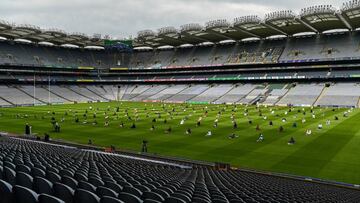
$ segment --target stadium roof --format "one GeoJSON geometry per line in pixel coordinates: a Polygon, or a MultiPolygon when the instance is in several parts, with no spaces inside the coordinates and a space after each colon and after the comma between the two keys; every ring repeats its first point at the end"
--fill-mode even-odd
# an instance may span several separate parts
{"type": "Polygon", "coordinates": [[[0,20],[0,36],[12,40],[18,39],[22,39],[29,40],[33,42],[48,42],[52,43],[56,45],[71,44],[76,45],[81,47],[90,46],[104,46],[104,40],[99,35],[95,35],[91,37],[85,34],[81,33],[67,33],[59,29],[42,29],[39,27],[27,24],[19,25],[15,25],[15,24],[0,20]]]}
{"type": "Polygon", "coordinates": [[[218,42],[226,40],[234,40],[236,41],[254,37],[262,39],[279,35],[292,36],[301,33],[307,33],[311,32],[320,34],[326,31],[337,30],[346,30],[353,31],[360,27],[360,0],[354,0],[345,4],[339,10],[330,5],[322,5],[314,6],[302,9],[299,15],[290,10],[274,12],[267,14],[263,20],[257,16],[246,16],[235,18],[231,23],[224,19],[209,21],[203,26],[199,24],[188,24],[181,26],[179,30],[174,27],[168,27],[162,28],[155,32],[150,30],[140,31],[137,37],[134,41],[134,46],[147,46],[156,47],[169,45],[172,46],[178,46],[184,44],[198,44],[204,42],[218,42]]]}
{"type": "MultiPolygon", "coordinates": [[[[294,11],[279,11],[266,14],[264,20],[255,15],[238,17],[231,22],[225,19],[221,19],[209,21],[203,26],[199,24],[192,23],[183,25],[178,29],[172,26],[160,28],[156,32],[151,30],[145,30],[138,32],[137,36],[133,41],[133,47],[155,47],[172,46],[176,47],[186,44],[191,44],[196,45],[201,43],[210,42],[216,43],[227,40],[233,40],[238,41],[250,38],[257,38],[262,39],[278,35],[291,36],[301,33],[322,33],[326,31],[337,30],[348,30],[352,31],[360,28],[360,0],[354,0],[343,5],[341,9],[337,9],[329,5],[319,5],[301,9],[299,16],[294,11]]],[[[42,29],[36,26],[30,25],[18,25],[0,20],[0,37],[4,37],[10,40],[22,39],[29,40],[36,43],[41,42],[49,42],[56,45],[71,44],[82,47],[89,46],[103,46],[108,37],[103,38],[98,33],[91,36],[81,33],[68,33],[59,29],[42,29]]]]}

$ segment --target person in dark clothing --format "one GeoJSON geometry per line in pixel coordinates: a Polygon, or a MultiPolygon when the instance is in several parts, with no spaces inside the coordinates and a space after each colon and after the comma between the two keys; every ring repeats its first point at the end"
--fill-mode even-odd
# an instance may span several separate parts
{"type": "Polygon", "coordinates": [[[295,144],[295,140],[292,136],[288,142],[288,145],[294,145],[295,144]]]}
{"type": "Polygon", "coordinates": [[[165,132],[166,134],[170,134],[172,130],[170,126],[165,132]]]}
{"type": "Polygon", "coordinates": [[[147,148],[148,141],[147,140],[143,140],[142,145],[142,153],[147,153],[148,149],[147,148]]]}

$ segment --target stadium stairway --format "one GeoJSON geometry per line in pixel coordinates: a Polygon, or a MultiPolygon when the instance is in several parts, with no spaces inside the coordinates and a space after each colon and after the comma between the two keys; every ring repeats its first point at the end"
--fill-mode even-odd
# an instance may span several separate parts
{"type": "Polygon", "coordinates": [[[281,97],[280,97],[276,103],[273,104],[275,105],[282,106],[284,105],[279,105],[278,103],[285,97],[287,96],[292,88],[291,84],[286,84],[284,87],[284,89],[287,89],[287,92],[281,97]]]}
{"type": "MultiPolygon", "coordinates": [[[[72,101],[66,98],[59,94],[58,94],[50,89],[50,92],[55,95],[65,100],[65,101],[72,102],[72,101]]],[[[48,89],[44,88],[45,89],[48,91],[48,89]]]]}
{"type": "Polygon", "coordinates": [[[269,96],[270,90],[268,90],[264,95],[260,95],[259,98],[260,99],[253,104],[256,104],[258,103],[261,104],[266,101],[267,97],[269,96]]]}
{"type": "Polygon", "coordinates": [[[290,84],[285,84],[287,85],[283,85],[285,86],[281,89],[286,89],[287,91],[284,95],[279,97],[277,102],[276,101],[274,105],[278,102],[288,94],[291,89],[291,88],[290,84]]]}
{"type": "Polygon", "coordinates": [[[35,99],[36,100],[41,102],[42,103],[46,104],[48,102],[43,101],[36,97],[36,88],[35,91],[35,98],[34,95],[30,94],[21,88],[22,87],[15,86],[15,88],[22,92],[30,97],[35,99]]]}
{"type": "Polygon", "coordinates": [[[191,86],[192,85],[188,85],[188,86],[179,92],[166,99],[166,100],[170,98],[171,98],[176,95],[181,94],[185,91],[189,89],[191,86]]]}
{"type": "Polygon", "coordinates": [[[104,91],[104,92],[108,93],[114,98],[115,98],[116,101],[117,97],[117,96],[114,92],[112,86],[103,86],[101,87],[104,91]]]}
{"type": "Polygon", "coordinates": [[[253,100],[248,104],[255,105],[258,103],[263,103],[265,101],[269,94],[271,90],[267,88],[269,87],[268,86],[263,89],[266,89],[266,93],[265,91],[263,95],[261,94],[258,96],[253,100]]]}
{"type": "MultiPolygon", "coordinates": [[[[246,95],[238,100],[237,102],[240,102],[243,98],[247,98],[251,93],[257,89],[257,87],[254,88],[246,95]]],[[[253,101],[257,99],[256,97],[255,99],[254,99],[247,104],[253,104],[253,101]]]]}
{"type": "Polygon", "coordinates": [[[124,98],[124,94],[125,95],[129,94],[134,90],[135,86],[136,85],[132,86],[126,85],[126,86],[122,88],[121,86],[119,90],[119,87],[117,92],[122,94],[118,94],[117,96],[114,97],[119,101],[120,100],[126,99],[124,100],[129,100],[133,98],[134,96],[130,98],[124,98]]]}
{"type": "MultiPolygon", "coordinates": [[[[208,88],[198,94],[191,98],[186,101],[192,101],[192,99],[193,99],[199,95],[201,95],[202,94],[210,88],[212,87],[208,86],[208,88]]],[[[193,75],[193,77],[194,77],[194,76],[193,75]]]]}
{"type": "MultiPolygon", "coordinates": [[[[135,96],[130,98],[130,100],[133,99],[138,96],[144,93],[152,88],[152,87],[145,89],[139,93],[139,94],[135,96]]],[[[153,95],[147,96],[150,97],[158,93],[157,91],[156,93],[154,93],[153,95]]],[[[133,90],[129,93],[132,93],[135,89],[136,88],[132,89],[133,90]]]]}
{"type": "Polygon", "coordinates": [[[317,106],[319,102],[325,94],[329,87],[324,86],[324,87],[321,92],[320,94],[314,103],[313,106],[317,106]]]}
{"type": "Polygon", "coordinates": [[[124,94],[122,94],[126,91],[122,91],[122,89],[118,87],[117,86],[116,93],[116,100],[119,101],[121,100],[124,94]]]}
{"type": "MultiPolygon", "coordinates": [[[[143,101],[146,100],[151,97],[157,94],[167,88],[162,88],[164,89],[159,89],[158,91],[151,93],[153,94],[147,95],[147,97],[142,99],[143,101]]],[[[154,87],[151,87],[147,89],[142,92],[138,95],[132,98],[132,99],[142,95],[143,93],[147,92],[147,91],[152,89],[154,87]]]]}
{"type": "Polygon", "coordinates": [[[15,104],[6,99],[1,96],[0,95],[0,100],[2,100],[10,104],[11,105],[15,106],[15,104]]]}
{"type": "Polygon", "coordinates": [[[87,87],[89,86],[85,86],[88,91],[89,91],[95,95],[99,97],[105,99],[103,100],[107,101],[110,99],[106,98],[100,94],[96,92],[89,88],[87,87]]]}
{"type": "Polygon", "coordinates": [[[91,98],[73,89],[67,86],[66,87],[67,89],[77,94],[89,99],[89,100],[93,100],[93,98],[91,98]]]}
{"type": "Polygon", "coordinates": [[[118,94],[116,99],[119,101],[123,100],[123,98],[126,92],[126,89],[130,87],[127,85],[125,85],[127,86],[122,88],[121,85],[119,89],[118,87],[118,94]]]}
{"type": "Polygon", "coordinates": [[[211,102],[215,102],[215,103],[219,100],[230,92],[235,88],[236,88],[236,85],[233,85],[231,89],[230,89],[222,95],[213,101],[211,102]]]}
{"type": "MultiPolygon", "coordinates": [[[[170,96],[165,97],[167,98],[163,98],[159,101],[164,101],[169,98],[173,96],[174,95],[170,95],[170,96]]],[[[153,95],[161,94],[160,93],[162,92],[166,90],[167,89],[164,89],[159,92],[153,95]]]]}

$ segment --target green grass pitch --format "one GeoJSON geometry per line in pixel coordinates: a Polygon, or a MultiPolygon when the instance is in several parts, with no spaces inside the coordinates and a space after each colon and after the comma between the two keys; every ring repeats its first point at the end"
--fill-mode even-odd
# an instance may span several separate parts
{"type": "Polygon", "coordinates": [[[52,139],[60,139],[85,144],[91,139],[94,145],[107,147],[113,145],[119,149],[126,149],[140,151],[142,140],[149,140],[148,149],[150,153],[200,160],[230,163],[234,166],[313,177],[356,184],[360,184],[360,158],[359,154],[360,142],[360,110],[354,109],[313,108],[315,118],[312,117],[311,108],[293,107],[289,113],[289,107],[263,107],[235,105],[201,105],[119,102],[107,103],[77,104],[29,107],[5,108],[0,108],[0,131],[16,133],[23,133],[25,123],[32,125],[33,132],[42,135],[48,132],[52,139]],[[61,133],[54,133],[51,121],[53,116],[61,125],[61,133]],[[288,145],[288,141],[292,137],[296,140],[296,145],[288,145]],[[264,142],[256,142],[261,132],[264,136],[264,142]],[[311,129],[313,133],[309,136],[305,135],[306,129],[311,129]],[[234,132],[238,137],[234,139],[227,137],[234,132]],[[237,122],[237,128],[233,129],[232,118],[237,122]],[[184,133],[189,127],[192,132],[190,136],[184,133]],[[218,117],[218,127],[214,128],[214,121],[218,117]],[[172,132],[166,135],[165,131],[171,126],[172,132]],[[129,128],[133,123],[137,124],[135,129],[129,128]],[[213,136],[205,136],[210,129],[213,136]],[[343,114],[347,111],[351,111],[346,118],[343,114]],[[284,128],[284,132],[279,132],[280,125],[284,128]],[[319,123],[323,124],[323,129],[318,129],[319,123]],[[103,126],[107,119],[110,126],[103,126]],[[125,123],[123,129],[119,126],[121,122],[125,123]],[[79,123],[75,122],[75,117],[79,117],[79,123]],[[200,126],[195,126],[200,118],[200,126]],[[155,128],[152,132],[150,129],[153,124],[155,128]],[[331,124],[327,125],[326,120],[330,120],[331,124]],[[269,121],[273,121],[273,126],[269,125],[269,121]],[[183,125],[179,124],[186,117],[183,125]],[[335,120],[336,115],[340,120],[335,120]],[[157,122],[151,122],[155,118],[157,122]],[[93,124],[96,119],[97,125],[93,124]],[[295,122],[297,127],[292,126],[295,122]],[[285,118],[286,122],[281,121],[285,118]]]}

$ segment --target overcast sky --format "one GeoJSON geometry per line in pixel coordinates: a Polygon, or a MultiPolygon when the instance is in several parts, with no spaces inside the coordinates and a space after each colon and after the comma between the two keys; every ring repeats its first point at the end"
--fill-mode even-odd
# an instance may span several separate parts
{"type": "Polygon", "coordinates": [[[299,14],[300,9],[310,6],[325,4],[330,4],[338,8],[348,0],[0,0],[0,19],[20,24],[31,24],[39,26],[42,28],[58,28],[70,32],[82,32],[91,35],[94,33],[107,34],[117,38],[121,37],[136,36],[138,31],[146,29],[151,29],[155,31],[159,28],[167,26],[174,26],[178,28],[181,25],[189,23],[198,23],[203,24],[209,20],[222,19],[228,19],[231,23],[233,18],[248,15],[258,15],[262,17],[268,12],[291,9],[299,14]]]}

